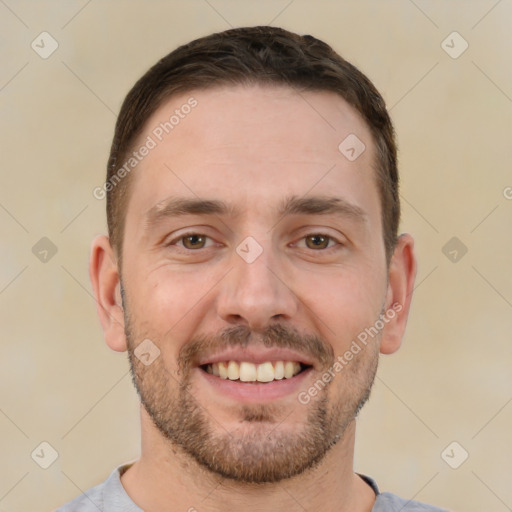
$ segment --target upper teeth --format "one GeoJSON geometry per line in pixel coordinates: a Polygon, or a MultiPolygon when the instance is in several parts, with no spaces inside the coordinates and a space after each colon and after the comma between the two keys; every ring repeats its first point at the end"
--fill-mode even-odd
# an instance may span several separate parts
{"type": "Polygon", "coordinates": [[[239,380],[245,382],[270,382],[274,380],[280,380],[284,378],[290,378],[300,372],[301,368],[300,363],[293,361],[287,361],[265,362],[261,364],[256,364],[249,362],[225,361],[227,362],[221,362],[209,364],[205,367],[207,372],[224,379],[239,380]]]}

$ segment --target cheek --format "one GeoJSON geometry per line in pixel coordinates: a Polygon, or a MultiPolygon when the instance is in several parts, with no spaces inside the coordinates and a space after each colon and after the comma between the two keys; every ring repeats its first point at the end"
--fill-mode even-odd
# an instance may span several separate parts
{"type": "Polygon", "coordinates": [[[180,348],[193,334],[198,323],[196,316],[204,314],[204,309],[211,302],[211,291],[217,281],[201,272],[176,272],[171,270],[169,266],[161,266],[148,273],[139,272],[139,278],[132,281],[130,288],[130,311],[132,322],[137,328],[139,335],[155,339],[164,351],[169,352],[168,346],[172,340],[173,351],[176,355],[180,348]]]}
{"type": "Polygon", "coordinates": [[[368,272],[350,272],[345,269],[327,274],[318,273],[313,280],[314,285],[309,281],[301,280],[297,275],[295,291],[304,305],[305,313],[315,322],[315,327],[322,336],[332,344],[335,353],[343,352],[358,335],[367,328],[374,324],[380,313],[385,296],[385,287],[383,282],[379,283],[376,274],[368,272]]]}

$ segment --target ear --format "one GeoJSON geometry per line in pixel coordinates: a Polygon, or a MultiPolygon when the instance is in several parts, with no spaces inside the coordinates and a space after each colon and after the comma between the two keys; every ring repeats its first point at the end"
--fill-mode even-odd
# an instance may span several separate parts
{"type": "Polygon", "coordinates": [[[120,277],[116,257],[107,236],[98,236],[92,241],[89,271],[90,277],[97,305],[97,309],[107,345],[113,350],[121,352],[126,351],[127,347],[124,325],[124,319],[123,308],[120,290],[120,277]]]}
{"type": "Polygon", "coordinates": [[[384,354],[389,354],[393,353],[399,349],[401,344],[408,318],[416,274],[417,267],[414,252],[414,242],[412,237],[408,234],[402,234],[399,238],[390,263],[388,278],[388,285],[386,297],[385,314],[386,321],[381,340],[380,352],[384,354]]]}

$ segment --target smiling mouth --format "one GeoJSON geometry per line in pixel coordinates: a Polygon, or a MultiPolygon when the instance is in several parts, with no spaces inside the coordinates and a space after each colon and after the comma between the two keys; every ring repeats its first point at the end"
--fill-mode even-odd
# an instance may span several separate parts
{"type": "Polygon", "coordinates": [[[268,361],[260,364],[244,361],[240,362],[231,360],[229,361],[218,362],[199,366],[202,370],[221,379],[250,383],[267,383],[279,380],[292,378],[311,367],[308,365],[294,361],[268,361]]]}

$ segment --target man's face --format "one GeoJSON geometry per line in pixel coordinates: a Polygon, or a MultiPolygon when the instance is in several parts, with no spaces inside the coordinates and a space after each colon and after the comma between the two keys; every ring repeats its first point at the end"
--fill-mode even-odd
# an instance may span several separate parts
{"type": "Polygon", "coordinates": [[[122,270],[126,331],[134,380],[148,414],[160,432],[209,470],[238,481],[269,482],[296,475],[315,465],[341,437],[368,396],[377,366],[380,334],[376,336],[306,404],[297,397],[324,376],[337,357],[343,355],[361,332],[375,324],[386,305],[387,277],[373,144],[367,125],[342,98],[327,92],[297,93],[288,88],[239,87],[210,89],[172,98],[150,118],[136,148],[150,136],[158,142],[133,172],[125,226],[122,270]],[[193,96],[198,104],[161,141],[155,137],[154,130],[193,96]],[[352,133],[367,146],[358,159],[347,158],[337,146],[352,133]],[[147,338],[161,353],[149,366],[140,361],[132,351],[147,338]]]}

